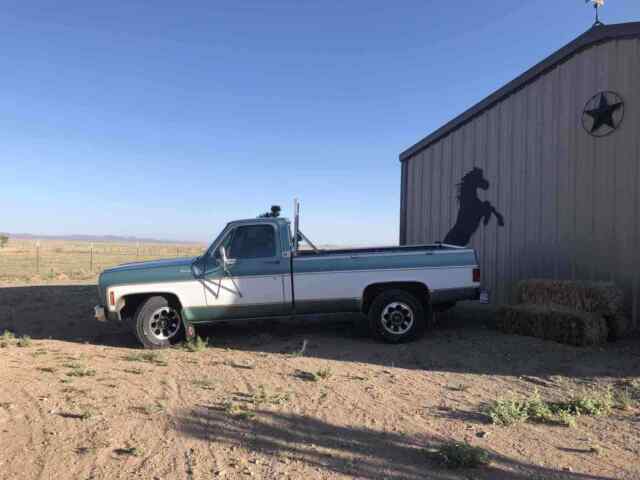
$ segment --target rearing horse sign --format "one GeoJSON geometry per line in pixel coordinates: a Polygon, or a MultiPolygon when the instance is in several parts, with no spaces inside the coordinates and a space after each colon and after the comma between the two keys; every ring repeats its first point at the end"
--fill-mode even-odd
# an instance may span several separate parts
{"type": "Polygon", "coordinates": [[[451,229],[445,238],[444,243],[453,245],[464,246],[468,245],[472,237],[477,230],[482,219],[484,225],[487,226],[493,214],[495,216],[500,227],[504,226],[504,219],[502,214],[498,212],[490,202],[481,200],[478,196],[477,189],[488,190],[490,186],[489,182],[485,177],[482,169],[475,167],[463,176],[461,182],[457,185],[458,189],[458,195],[459,209],[455,225],[451,229]]]}

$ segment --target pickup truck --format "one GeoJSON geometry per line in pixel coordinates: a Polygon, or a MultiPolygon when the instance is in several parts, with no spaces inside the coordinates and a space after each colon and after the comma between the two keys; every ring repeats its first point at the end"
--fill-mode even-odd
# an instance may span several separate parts
{"type": "Polygon", "coordinates": [[[441,244],[412,246],[319,250],[299,231],[297,214],[292,231],[291,221],[280,217],[262,218],[234,221],[228,224],[205,252],[199,257],[131,263],[104,270],[99,276],[98,287],[101,304],[94,308],[95,319],[128,323],[144,348],[165,348],[195,335],[195,326],[219,321],[312,315],[331,313],[358,313],[375,337],[388,342],[395,343],[417,338],[431,325],[433,310],[446,309],[459,301],[479,298],[480,271],[474,250],[441,244]],[[301,249],[298,244],[304,239],[311,245],[312,249],[301,249]]]}

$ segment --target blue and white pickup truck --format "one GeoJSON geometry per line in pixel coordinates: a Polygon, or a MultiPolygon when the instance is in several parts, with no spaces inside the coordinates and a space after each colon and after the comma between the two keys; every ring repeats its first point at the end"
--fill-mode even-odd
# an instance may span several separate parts
{"type": "Polygon", "coordinates": [[[297,214],[292,230],[291,222],[284,218],[263,218],[235,221],[228,224],[202,256],[194,258],[131,263],[108,269],[100,274],[98,286],[101,303],[94,309],[97,320],[113,320],[129,323],[145,348],[164,348],[195,334],[195,326],[218,321],[340,313],[361,312],[367,320],[371,333],[379,339],[395,343],[421,336],[431,322],[433,310],[446,309],[459,301],[479,298],[480,272],[474,250],[440,244],[414,246],[319,250],[299,231],[297,214]],[[312,249],[299,249],[299,241],[305,239],[312,249]]]}

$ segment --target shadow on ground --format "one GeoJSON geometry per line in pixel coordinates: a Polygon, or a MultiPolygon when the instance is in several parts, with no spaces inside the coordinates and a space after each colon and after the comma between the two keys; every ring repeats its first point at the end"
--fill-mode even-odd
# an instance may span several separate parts
{"type": "Polygon", "coordinates": [[[411,438],[394,432],[379,431],[368,428],[358,428],[333,425],[316,418],[296,414],[260,410],[255,418],[230,420],[228,413],[220,406],[201,406],[179,416],[176,423],[178,430],[185,435],[205,441],[249,450],[253,453],[275,458],[300,461],[313,468],[318,468],[354,478],[417,479],[512,479],[516,480],[535,479],[593,480],[606,478],[561,471],[526,464],[494,454],[490,466],[472,470],[453,471],[442,467],[434,455],[428,456],[425,447],[437,447],[439,440],[428,436],[411,438]]]}
{"type": "MultiPolygon", "coordinates": [[[[495,375],[512,375],[530,377],[532,384],[545,384],[553,374],[587,379],[604,376],[625,377],[640,375],[640,341],[636,338],[592,348],[578,348],[532,338],[501,334],[492,329],[492,310],[476,305],[465,304],[439,317],[438,326],[420,341],[399,345],[389,345],[378,342],[359,332],[354,323],[358,316],[332,316],[290,321],[238,321],[198,328],[198,334],[209,338],[212,346],[244,351],[275,353],[293,353],[305,346],[304,355],[323,359],[358,362],[412,369],[495,375]]],[[[95,285],[70,285],[65,286],[33,286],[0,288],[0,332],[7,328],[20,335],[28,335],[35,339],[49,339],[125,347],[138,347],[137,341],[125,328],[94,321],[92,307],[99,302],[95,285]]]]}
{"type": "Polygon", "coordinates": [[[96,285],[48,285],[45,286],[0,287],[0,333],[5,330],[10,330],[18,335],[28,335],[34,339],[51,339],[74,342],[99,344],[113,346],[136,346],[134,337],[121,327],[96,321],[93,316],[93,306],[99,303],[96,285]]]}

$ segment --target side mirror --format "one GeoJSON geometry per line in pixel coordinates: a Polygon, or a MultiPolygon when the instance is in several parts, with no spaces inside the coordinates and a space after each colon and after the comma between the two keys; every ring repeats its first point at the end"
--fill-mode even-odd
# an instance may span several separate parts
{"type": "Polygon", "coordinates": [[[192,263],[191,268],[193,275],[198,278],[202,276],[204,272],[201,263],[201,257],[199,257],[192,263]]]}

